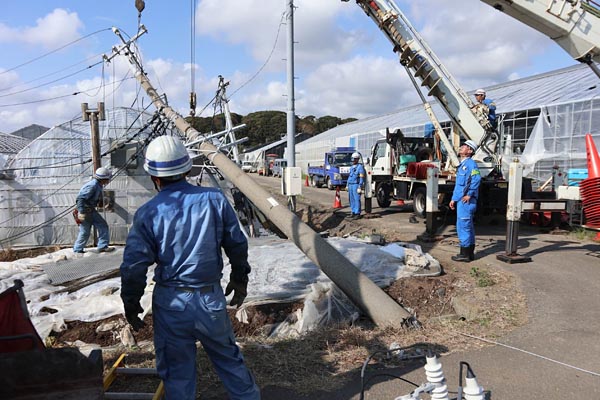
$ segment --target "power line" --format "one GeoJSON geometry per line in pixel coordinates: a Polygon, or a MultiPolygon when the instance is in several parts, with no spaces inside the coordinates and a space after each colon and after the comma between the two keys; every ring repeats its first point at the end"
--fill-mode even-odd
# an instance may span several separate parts
{"type": "MultiPolygon", "coordinates": [[[[41,76],[21,83],[16,85],[5,88],[0,89],[0,92],[11,90],[40,80],[65,71],[90,60],[99,58],[105,53],[103,52],[86,58],[83,60],[67,66],[58,70],[41,76]]],[[[89,68],[91,67],[86,67],[89,68]]]]}
{"type": "Polygon", "coordinates": [[[32,87],[18,91],[0,95],[0,98],[18,94],[33,90],[41,87],[46,86],[51,84],[65,79],[71,77],[80,73],[96,66],[103,63],[103,61],[101,61],[94,64],[90,65],[85,68],[79,70],[67,75],[63,76],[51,81],[32,87]]]}
{"type": "Polygon", "coordinates": [[[251,77],[231,94],[229,95],[230,100],[236,93],[248,84],[257,77],[270,61],[271,58],[276,48],[281,30],[286,13],[283,11],[281,18],[278,28],[275,40],[272,48],[266,60],[261,67],[257,70],[255,74],[251,77]]]}
{"type": "Polygon", "coordinates": [[[92,36],[105,31],[110,31],[112,28],[103,28],[105,29],[98,30],[80,38],[70,42],[51,51],[35,58],[11,68],[0,72],[0,76],[4,74],[17,69],[23,66],[30,64],[43,58],[47,56],[57,52],[67,47],[92,36]]]}
{"type": "MultiPolygon", "coordinates": [[[[5,107],[9,107],[33,104],[55,100],[71,96],[76,96],[80,94],[85,94],[91,96],[87,92],[91,90],[97,89],[102,87],[102,85],[90,88],[84,91],[80,91],[54,97],[37,100],[30,101],[26,102],[6,104],[0,104],[0,108],[5,107]]],[[[118,82],[121,84],[126,80],[135,78],[129,77],[129,70],[126,75],[123,79],[113,82],[118,82]]],[[[115,91],[119,88],[117,87],[115,91]]]]}

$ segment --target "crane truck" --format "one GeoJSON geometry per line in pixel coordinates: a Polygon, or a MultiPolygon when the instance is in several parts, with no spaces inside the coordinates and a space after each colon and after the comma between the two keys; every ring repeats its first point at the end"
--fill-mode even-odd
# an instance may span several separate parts
{"type": "MultiPolygon", "coordinates": [[[[478,208],[502,208],[506,194],[507,184],[502,177],[500,166],[499,137],[480,108],[476,106],[392,0],[357,0],[355,1],[387,37],[416,87],[435,128],[434,147],[439,143],[444,151],[437,148],[432,151],[432,155],[438,155],[437,166],[443,167],[439,182],[440,201],[448,201],[454,185],[454,172],[459,162],[455,149],[433,114],[415,80],[420,80],[421,86],[427,88],[427,95],[435,98],[450,118],[456,146],[458,137],[475,141],[480,146],[473,158],[477,163],[483,177],[478,208]]],[[[597,28],[600,17],[600,11],[592,0],[480,0],[550,37],[578,61],[588,64],[600,78],[600,72],[594,62],[600,61],[600,32],[597,28]]],[[[410,154],[406,149],[412,144],[398,129],[376,143],[370,158],[374,193],[379,205],[386,208],[393,199],[413,199],[417,213],[424,214],[426,186],[420,168],[406,169],[410,154]]],[[[423,143],[416,148],[423,148],[423,143]]]]}
{"type": "MultiPolygon", "coordinates": [[[[426,87],[428,96],[432,96],[437,100],[451,120],[455,135],[455,143],[458,137],[475,141],[479,147],[473,158],[477,163],[484,179],[482,183],[480,201],[490,198],[489,191],[508,188],[501,176],[498,149],[499,138],[482,109],[476,106],[394,2],[390,0],[357,0],[356,2],[381,30],[393,45],[393,51],[397,53],[400,61],[415,82],[419,80],[422,87],[426,87]]],[[[372,179],[377,200],[380,206],[389,205],[390,199],[414,199],[418,214],[423,214],[425,210],[426,176],[423,172],[423,165],[408,165],[408,173],[397,173],[404,162],[398,158],[407,155],[406,147],[411,143],[397,130],[387,134],[384,142],[379,143],[387,149],[375,148],[370,161],[373,168],[372,179]],[[383,153],[394,160],[386,163],[389,169],[381,169],[377,163],[384,160],[383,153]],[[414,173],[409,173],[412,168],[414,173]]],[[[436,162],[442,171],[439,181],[440,200],[448,202],[455,182],[455,171],[460,163],[455,149],[434,116],[430,112],[435,128],[435,147],[439,141],[443,151],[433,148],[431,154],[446,154],[436,162]]],[[[496,192],[492,198],[498,197],[496,192]]]]}

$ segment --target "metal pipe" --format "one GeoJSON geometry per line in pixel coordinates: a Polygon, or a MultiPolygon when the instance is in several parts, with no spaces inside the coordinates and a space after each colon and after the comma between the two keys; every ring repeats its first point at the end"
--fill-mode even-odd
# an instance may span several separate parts
{"type": "MultiPolygon", "coordinates": [[[[399,327],[408,322],[412,322],[413,317],[348,260],[318,234],[263,189],[224,154],[210,143],[204,142],[199,145],[199,150],[236,186],[310,259],[367,315],[379,326],[399,327]]],[[[136,69],[135,76],[158,110],[176,126],[187,137],[200,134],[174,110],[163,101],[144,73],[140,69],[131,50],[128,54],[129,61],[136,69]]]]}

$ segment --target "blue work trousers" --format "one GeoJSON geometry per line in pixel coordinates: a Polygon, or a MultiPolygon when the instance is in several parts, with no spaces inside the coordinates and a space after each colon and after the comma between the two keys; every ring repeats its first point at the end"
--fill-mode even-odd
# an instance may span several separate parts
{"type": "Polygon", "coordinates": [[[473,222],[477,203],[477,199],[471,197],[469,203],[463,203],[461,199],[457,203],[457,220],[456,227],[460,245],[460,247],[468,247],[475,244],[475,239],[474,224],[473,222]]]}
{"type": "Polygon", "coordinates": [[[153,294],[153,322],[157,372],[165,384],[166,400],[196,400],[196,356],[197,350],[195,343],[199,340],[228,393],[230,400],[260,400],[260,391],[251,374],[244,364],[243,356],[235,342],[232,326],[226,310],[226,300],[220,284],[216,283],[196,290],[186,290],[156,285],[153,294]]]}
{"type": "Polygon", "coordinates": [[[107,224],[103,217],[95,210],[87,215],[85,220],[79,225],[79,233],[74,245],[73,250],[77,252],[83,251],[90,237],[92,226],[96,226],[98,233],[98,249],[108,247],[109,243],[109,229],[107,224]]]}
{"type": "Polygon", "coordinates": [[[354,184],[348,183],[348,190],[349,200],[351,212],[354,215],[360,215],[361,211],[361,195],[356,190],[361,186],[358,184],[354,184]]]}

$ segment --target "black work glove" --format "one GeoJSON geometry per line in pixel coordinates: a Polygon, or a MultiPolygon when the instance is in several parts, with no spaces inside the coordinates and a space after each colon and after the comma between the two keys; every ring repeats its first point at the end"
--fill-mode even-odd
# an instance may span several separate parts
{"type": "Polygon", "coordinates": [[[134,331],[138,331],[145,326],[145,323],[139,318],[138,314],[145,312],[138,301],[124,301],[125,316],[127,320],[133,329],[134,331]]]}
{"type": "Polygon", "coordinates": [[[247,295],[247,282],[248,284],[247,278],[244,282],[231,279],[226,288],[225,292],[225,296],[228,296],[231,292],[235,292],[229,304],[231,306],[235,306],[240,307],[247,295]]]}

